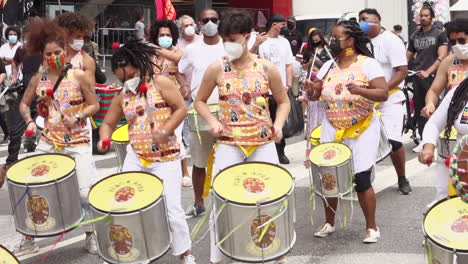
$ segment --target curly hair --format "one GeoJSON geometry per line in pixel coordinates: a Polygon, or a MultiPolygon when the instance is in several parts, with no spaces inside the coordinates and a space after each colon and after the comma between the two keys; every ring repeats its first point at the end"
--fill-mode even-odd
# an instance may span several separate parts
{"type": "Polygon", "coordinates": [[[177,45],[177,42],[179,38],[179,31],[176,24],[173,21],[164,19],[162,20],[156,20],[153,24],[150,29],[150,41],[153,43],[158,45],[158,36],[160,28],[169,28],[170,31],[172,36],[172,45],[175,46],[177,45]]]}
{"type": "Polygon", "coordinates": [[[130,40],[117,50],[112,57],[111,62],[112,71],[115,72],[118,68],[122,68],[130,65],[138,69],[140,73],[140,78],[143,83],[147,76],[151,77],[155,74],[153,69],[155,65],[152,59],[156,54],[156,49],[149,45],[140,42],[136,40],[130,40]]]}
{"type": "Polygon", "coordinates": [[[93,23],[89,17],[79,12],[65,12],[55,18],[56,23],[61,27],[65,29],[70,33],[74,32],[79,31],[87,33],[92,31],[93,29],[93,23]]]}
{"type": "Polygon", "coordinates": [[[18,36],[18,40],[22,39],[21,38],[21,31],[19,27],[15,26],[10,26],[6,28],[5,33],[5,38],[8,39],[10,31],[12,31],[16,32],[17,36],[18,36]]]}
{"type": "Polygon", "coordinates": [[[364,33],[360,27],[360,25],[355,21],[347,20],[343,20],[338,22],[336,26],[340,26],[344,27],[344,33],[355,40],[354,43],[355,49],[358,54],[367,56],[368,57],[374,58],[374,56],[373,52],[374,51],[369,50],[368,45],[369,44],[373,50],[373,46],[371,40],[367,37],[366,33],[364,33]]]}
{"type": "Polygon", "coordinates": [[[218,30],[221,36],[226,36],[237,33],[244,34],[250,34],[251,30],[254,26],[253,20],[251,15],[245,11],[233,9],[224,13],[221,19],[218,30]]]}
{"type": "Polygon", "coordinates": [[[28,25],[27,43],[26,43],[25,47],[28,55],[42,55],[46,45],[50,43],[55,43],[64,49],[65,39],[65,33],[61,27],[60,27],[54,22],[47,18],[36,19],[35,23],[28,25]]]}
{"type": "Polygon", "coordinates": [[[468,78],[465,78],[456,89],[454,93],[447,112],[447,121],[446,126],[444,132],[444,136],[442,140],[444,141],[447,153],[450,153],[451,150],[448,143],[451,136],[452,127],[465,107],[468,101],[468,78]]]}

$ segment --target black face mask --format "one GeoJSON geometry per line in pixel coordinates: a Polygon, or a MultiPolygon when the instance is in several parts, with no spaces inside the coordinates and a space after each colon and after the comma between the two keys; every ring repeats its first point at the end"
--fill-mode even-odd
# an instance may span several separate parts
{"type": "Polygon", "coordinates": [[[335,58],[339,55],[340,55],[343,50],[343,48],[341,48],[340,42],[342,41],[334,39],[330,41],[330,51],[331,55],[335,58]]]}
{"type": "Polygon", "coordinates": [[[295,24],[293,23],[287,23],[287,27],[289,30],[293,30],[295,28],[295,24]]]}
{"type": "Polygon", "coordinates": [[[285,25],[285,27],[282,27],[280,31],[280,35],[287,36],[289,33],[288,29],[285,25]]]}
{"type": "Polygon", "coordinates": [[[311,46],[313,47],[317,47],[321,45],[321,41],[320,40],[316,42],[313,42],[311,46]]]}

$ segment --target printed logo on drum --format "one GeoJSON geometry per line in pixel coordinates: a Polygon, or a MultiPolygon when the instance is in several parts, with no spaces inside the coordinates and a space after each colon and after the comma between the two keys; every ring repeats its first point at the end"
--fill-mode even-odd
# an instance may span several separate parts
{"type": "Polygon", "coordinates": [[[260,215],[260,216],[252,220],[250,227],[250,232],[251,242],[247,246],[246,250],[251,254],[257,256],[267,256],[272,254],[276,252],[279,248],[281,244],[280,238],[276,237],[277,233],[277,226],[274,221],[270,222],[264,226],[261,226],[266,223],[272,219],[272,217],[268,215],[260,215]]]}
{"type": "Polygon", "coordinates": [[[26,200],[26,208],[28,216],[26,220],[26,225],[29,229],[33,230],[42,231],[46,231],[52,229],[55,225],[55,219],[50,216],[50,208],[49,203],[45,197],[40,195],[33,195],[26,200]]]}
{"type": "Polygon", "coordinates": [[[321,183],[322,181],[322,186],[325,190],[326,191],[331,192],[329,191],[334,191],[336,187],[336,179],[334,175],[327,173],[326,173],[322,176],[321,183]]]}
{"type": "Polygon", "coordinates": [[[129,186],[125,186],[117,190],[115,194],[114,199],[118,202],[125,202],[131,199],[135,194],[135,189],[129,186]]]}
{"type": "Polygon", "coordinates": [[[129,230],[126,226],[114,224],[109,227],[108,232],[109,240],[111,245],[108,249],[109,254],[116,260],[127,262],[137,259],[139,255],[139,251],[133,247],[134,243],[133,237],[129,230]]]}
{"type": "Polygon", "coordinates": [[[259,193],[264,191],[265,187],[265,183],[261,180],[257,178],[245,178],[243,182],[243,186],[245,190],[251,193],[259,193]]]}
{"type": "Polygon", "coordinates": [[[35,177],[41,177],[47,175],[50,170],[50,168],[49,166],[45,164],[42,164],[35,167],[31,170],[31,175],[35,177]]]}
{"type": "Polygon", "coordinates": [[[459,218],[455,221],[453,223],[451,226],[451,230],[454,232],[459,233],[464,233],[468,232],[468,215],[465,215],[459,218]]]}
{"type": "Polygon", "coordinates": [[[336,151],[334,150],[330,150],[326,151],[323,155],[323,159],[329,161],[327,160],[331,160],[335,158],[336,156],[336,151]]]}

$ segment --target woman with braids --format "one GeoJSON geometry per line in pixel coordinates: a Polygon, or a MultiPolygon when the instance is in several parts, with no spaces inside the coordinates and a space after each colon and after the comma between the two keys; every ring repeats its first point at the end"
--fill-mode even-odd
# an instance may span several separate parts
{"type": "MultiPolygon", "coordinates": [[[[336,60],[331,60],[323,65],[315,80],[306,82],[306,90],[310,100],[320,100],[324,105],[326,115],[323,119],[320,142],[341,142],[351,148],[354,171],[354,181],[356,185],[355,189],[366,220],[366,226],[367,232],[363,240],[364,243],[376,243],[380,237],[380,232],[375,222],[376,200],[375,194],[371,184],[371,177],[375,172],[375,165],[379,142],[380,132],[380,125],[374,109],[374,103],[386,100],[388,96],[384,74],[379,64],[373,57],[367,46],[370,41],[355,21],[341,21],[333,28],[330,47],[331,54],[336,60]]],[[[326,218],[326,223],[313,234],[317,237],[325,237],[335,231],[335,214],[338,203],[338,199],[327,199],[324,203],[326,218]]]]}
{"type": "MultiPolygon", "coordinates": [[[[450,139],[452,132],[452,126],[457,130],[457,142],[460,142],[463,137],[468,134],[468,77],[461,82],[459,86],[450,90],[426,124],[426,127],[423,133],[423,142],[422,140],[423,151],[419,154],[418,158],[421,163],[426,164],[430,166],[434,157],[434,151],[441,132],[444,131],[444,136],[442,140],[447,141],[445,145],[447,152],[451,153],[453,150],[449,148],[448,140],[450,139]]],[[[449,184],[449,171],[447,168],[446,173],[446,180],[437,180],[437,189],[440,190],[444,189],[447,191],[438,193],[438,200],[443,199],[450,195],[457,195],[451,184],[449,184]]]]}
{"type": "MultiPolygon", "coordinates": [[[[66,54],[65,49],[66,42],[64,32],[54,23],[47,19],[43,19],[29,25],[30,29],[28,36],[26,47],[27,52],[32,55],[42,54],[43,58],[42,70],[33,76],[19,106],[23,118],[27,125],[27,131],[34,135],[37,129],[35,122],[31,117],[30,106],[34,98],[37,97],[39,114],[45,118],[45,126],[42,133],[41,141],[36,148],[36,152],[43,153],[60,153],[73,157],[76,162],[76,171],[80,192],[81,201],[84,208],[87,209],[89,188],[96,181],[97,174],[90,146],[90,130],[86,123],[86,119],[98,111],[99,106],[94,90],[94,86],[87,77],[86,73],[79,69],[69,69],[54,92],[53,88],[64,71],[66,54]]],[[[14,253],[18,256],[35,252],[37,248],[31,238],[25,237],[14,253]]],[[[85,247],[90,253],[97,254],[96,242],[90,225],[85,225],[86,238],[85,247]]]]}
{"type": "Polygon", "coordinates": [[[157,175],[163,179],[164,189],[167,204],[168,218],[171,227],[173,240],[171,247],[174,255],[180,256],[184,264],[195,263],[195,258],[190,254],[191,242],[189,230],[181,204],[181,185],[182,177],[180,161],[180,147],[174,134],[175,129],[181,124],[187,113],[186,105],[179,91],[171,80],[161,75],[155,75],[153,58],[156,54],[156,49],[146,44],[135,41],[130,41],[114,53],[111,62],[112,69],[117,78],[123,83],[122,92],[114,98],[107,114],[100,129],[100,141],[97,146],[101,151],[109,148],[109,140],[120,119],[125,116],[129,126],[129,135],[130,143],[127,148],[127,154],[123,167],[123,171],[144,171],[157,175]]]}

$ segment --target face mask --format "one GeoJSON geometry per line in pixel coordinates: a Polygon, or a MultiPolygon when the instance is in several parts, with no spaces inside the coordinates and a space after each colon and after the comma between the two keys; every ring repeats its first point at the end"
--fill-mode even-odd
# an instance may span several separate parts
{"type": "Polygon", "coordinates": [[[243,45],[244,41],[241,42],[243,43],[231,42],[224,42],[224,48],[226,53],[229,57],[229,61],[233,61],[241,57],[244,52],[244,48],[243,45]]]}
{"type": "Polygon", "coordinates": [[[185,35],[191,37],[189,36],[193,36],[195,34],[195,30],[194,26],[189,26],[185,28],[184,31],[185,35]]]}
{"type": "Polygon", "coordinates": [[[210,21],[202,26],[201,30],[203,34],[209,37],[211,37],[215,36],[218,32],[218,24],[214,23],[210,20],[210,21]]]}
{"type": "Polygon", "coordinates": [[[336,56],[340,55],[343,50],[343,48],[341,46],[341,42],[340,40],[332,39],[330,43],[330,52],[333,57],[338,57],[336,56]]]}
{"type": "Polygon", "coordinates": [[[289,30],[293,30],[295,28],[295,24],[293,23],[287,23],[287,27],[289,30]]]}
{"type": "Polygon", "coordinates": [[[73,41],[73,42],[69,44],[72,49],[76,51],[80,51],[83,48],[84,44],[84,40],[80,40],[76,39],[74,40],[73,41]]]}
{"type": "Polygon", "coordinates": [[[166,49],[172,46],[172,39],[171,37],[163,36],[165,37],[160,37],[158,40],[159,46],[163,47],[161,48],[166,48],[166,49]]]}
{"type": "Polygon", "coordinates": [[[124,91],[130,90],[132,93],[136,94],[139,86],[140,84],[140,77],[135,77],[125,81],[124,84],[124,91]]]}
{"type": "Polygon", "coordinates": [[[285,36],[289,34],[288,28],[285,26],[286,27],[282,27],[280,30],[280,35],[281,35],[285,36]]]}
{"type": "Polygon", "coordinates": [[[321,40],[318,40],[312,43],[313,48],[314,47],[316,47],[320,45],[321,44],[321,40]]]}
{"type": "Polygon", "coordinates": [[[58,69],[62,68],[65,63],[65,56],[63,53],[59,55],[53,55],[48,57],[47,60],[48,65],[53,69],[58,69]]]}
{"type": "Polygon", "coordinates": [[[453,46],[452,45],[452,50],[455,56],[460,59],[463,60],[467,60],[468,58],[468,44],[460,45],[462,44],[458,44],[453,46]]]}
{"type": "Polygon", "coordinates": [[[8,38],[10,43],[14,44],[15,43],[17,42],[18,37],[15,35],[10,35],[8,38]]]}
{"type": "Polygon", "coordinates": [[[378,25],[378,24],[362,21],[363,22],[359,22],[359,23],[361,30],[367,34],[370,32],[372,26],[374,26],[378,25]]]}

